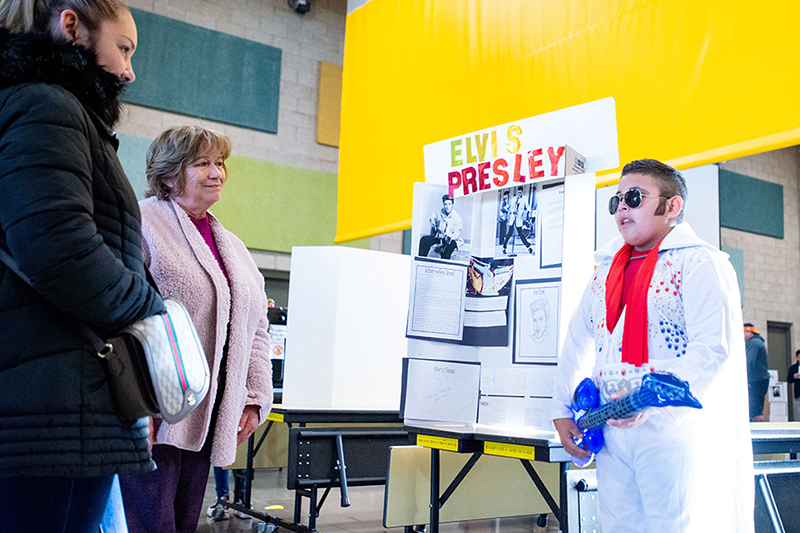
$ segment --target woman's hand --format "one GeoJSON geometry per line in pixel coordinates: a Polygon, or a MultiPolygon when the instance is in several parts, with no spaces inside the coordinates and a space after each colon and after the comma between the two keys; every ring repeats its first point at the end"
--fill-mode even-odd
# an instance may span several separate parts
{"type": "Polygon", "coordinates": [[[246,405],[238,425],[237,441],[237,445],[240,444],[246,440],[254,433],[258,426],[258,419],[259,407],[254,405],[246,405]]]}
{"type": "Polygon", "coordinates": [[[572,418],[561,418],[553,420],[554,426],[559,435],[560,440],[565,450],[573,457],[585,459],[590,456],[590,452],[579,446],[574,442],[573,437],[580,438],[584,436],[575,422],[572,418]]]}
{"type": "MultiPolygon", "coordinates": [[[[648,418],[651,408],[649,408],[631,417],[623,419],[609,419],[607,422],[608,425],[621,429],[626,429],[635,427],[643,423],[648,418]]],[[[623,392],[618,392],[611,395],[609,400],[614,400],[623,396],[627,391],[623,392]]]]}

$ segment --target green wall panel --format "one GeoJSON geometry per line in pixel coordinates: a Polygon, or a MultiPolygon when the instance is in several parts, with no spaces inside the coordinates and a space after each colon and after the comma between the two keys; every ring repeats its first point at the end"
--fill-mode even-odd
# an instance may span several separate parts
{"type": "Polygon", "coordinates": [[[783,186],[725,170],[719,169],[720,226],[728,228],[783,239],[784,233],[783,186]]]}
{"type": "Polygon", "coordinates": [[[131,9],[138,28],[138,47],[133,57],[133,63],[136,79],[123,94],[124,100],[131,103],[272,133],[277,133],[281,62],[281,49],[210,30],[137,9],[131,9]]]}
{"type": "Polygon", "coordinates": [[[148,139],[121,134],[117,134],[120,142],[118,151],[118,155],[127,176],[136,194],[137,200],[142,200],[147,187],[146,176],[146,152],[152,141],[148,139]]]}
{"type": "MultiPolygon", "coordinates": [[[[337,174],[306,170],[242,157],[233,156],[226,161],[229,178],[222,194],[222,198],[211,210],[220,221],[243,241],[248,248],[286,252],[291,252],[292,246],[334,246],[337,200],[337,174]]],[[[140,201],[146,187],[145,156],[151,140],[120,134],[119,159],[140,201]]],[[[369,250],[369,239],[362,239],[342,245],[369,250]]]]}
{"type": "Polygon", "coordinates": [[[740,305],[744,307],[744,251],[738,248],[725,246],[721,246],[721,250],[730,255],[729,260],[735,270],[740,291],[740,305]]]}
{"type": "MultiPolygon", "coordinates": [[[[226,227],[237,235],[250,248],[289,252],[293,246],[312,246],[333,245],[336,226],[337,188],[337,174],[306,170],[242,157],[232,157],[227,160],[228,180],[219,203],[211,210],[226,227]]],[[[368,249],[370,244],[367,238],[347,244],[353,247],[368,249]]]]}

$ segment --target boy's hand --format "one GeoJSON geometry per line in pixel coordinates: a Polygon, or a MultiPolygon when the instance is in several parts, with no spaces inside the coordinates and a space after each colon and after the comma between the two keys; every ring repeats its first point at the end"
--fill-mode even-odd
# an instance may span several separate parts
{"type": "Polygon", "coordinates": [[[553,420],[553,424],[558,434],[565,451],[574,457],[585,459],[590,456],[590,452],[580,447],[574,442],[573,437],[582,438],[583,434],[580,430],[575,421],[571,418],[561,418],[553,420]]]}
{"type": "MultiPolygon", "coordinates": [[[[608,425],[621,429],[633,428],[643,423],[647,418],[652,408],[649,408],[631,417],[623,419],[609,419],[607,422],[608,425]]],[[[614,393],[610,396],[610,400],[618,399],[628,392],[628,391],[614,393]]]]}

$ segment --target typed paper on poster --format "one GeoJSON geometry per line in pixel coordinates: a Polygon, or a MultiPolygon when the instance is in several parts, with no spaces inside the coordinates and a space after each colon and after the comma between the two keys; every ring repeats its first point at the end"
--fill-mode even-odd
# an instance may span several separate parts
{"type": "Polygon", "coordinates": [[[417,258],[413,261],[407,336],[459,341],[462,339],[465,314],[465,290],[467,266],[454,263],[421,258],[417,258]]]}

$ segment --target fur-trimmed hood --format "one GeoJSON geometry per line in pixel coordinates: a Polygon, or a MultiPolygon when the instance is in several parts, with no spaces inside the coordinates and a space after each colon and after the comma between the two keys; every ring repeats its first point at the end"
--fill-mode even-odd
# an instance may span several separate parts
{"type": "Polygon", "coordinates": [[[121,104],[118,98],[125,84],[98,65],[94,52],[82,46],[75,45],[66,40],[56,40],[46,35],[30,33],[11,33],[0,27],[0,90],[27,83],[43,83],[61,86],[76,97],[84,107],[91,110],[110,128],[119,120],[121,104]]]}

